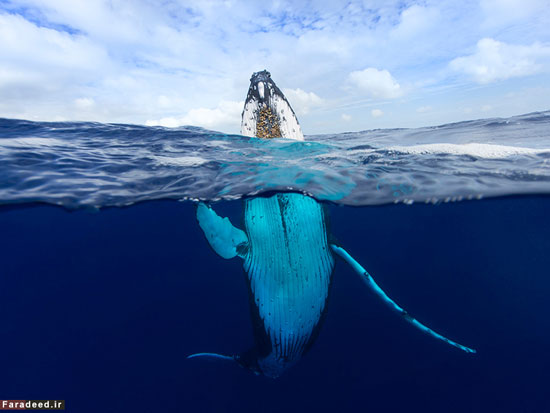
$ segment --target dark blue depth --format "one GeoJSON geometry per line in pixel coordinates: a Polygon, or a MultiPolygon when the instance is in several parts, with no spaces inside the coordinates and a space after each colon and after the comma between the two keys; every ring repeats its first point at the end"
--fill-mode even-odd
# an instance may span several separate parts
{"type": "MultiPolygon", "coordinates": [[[[550,319],[548,311],[550,254],[550,197],[517,197],[447,204],[353,208],[330,206],[332,234],[369,271],[387,293],[414,316],[450,338],[477,349],[479,354],[471,356],[422,334],[385,308],[342,261],[337,260],[327,318],[317,342],[301,362],[276,381],[253,375],[233,364],[185,359],[187,354],[200,351],[239,353],[252,345],[246,286],[240,260],[224,261],[209,248],[194,218],[194,204],[160,200],[94,212],[66,210],[48,205],[0,208],[0,397],[6,399],[66,399],[67,412],[147,412],[170,411],[201,412],[288,412],[331,411],[362,412],[550,412],[548,389],[550,378],[550,319]]],[[[241,202],[218,203],[215,210],[239,225],[241,202]]]]}

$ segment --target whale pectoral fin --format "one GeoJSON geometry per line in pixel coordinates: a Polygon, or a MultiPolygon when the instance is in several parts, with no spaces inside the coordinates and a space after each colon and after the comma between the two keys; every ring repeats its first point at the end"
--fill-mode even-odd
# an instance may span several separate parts
{"type": "Polygon", "coordinates": [[[206,352],[202,353],[195,353],[187,356],[187,359],[198,358],[203,358],[215,360],[230,361],[236,362],[239,366],[244,368],[252,372],[257,375],[262,374],[258,366],[255,349],[254,348],[244,353],[239,355],[227,355],[223,354],[206,352]]]}
{"type": "Polygon", "coordinates": [[[466,347],[451,340],[439,334],[418,321],[411,316],[388,296],[386,294],[376,283],[370,274],[341,247],[331,244],[332,250],[342,258],[360,275],[363,280],[371,289],[378,296],[391,308],[397,312],[409,322],[424,332],[430,335],[462,350],[468,353],[476,353],[476,350],[466,347]]]}
{"type": "Polygon", "coordinates": [[[206,237],[210,245],[218,255],[226,259],[232,258],[238,255],[244,257],[248,249],[248,239],[245,233],[241,230],[233,226],[227,217],[223,218],[217,215],[212,208],[200,201],[197,208],[196,215],[198,222],[206,237]]]}
{"type": "Polygon", "coordinates": [[[201,357],[205,358],[218,359],[223,360],[234,361],[236,360],[235,356],[230,356],[217,353],[195,353],[190,355],[189,355],[185,358],[189,359],[201,357]]]}

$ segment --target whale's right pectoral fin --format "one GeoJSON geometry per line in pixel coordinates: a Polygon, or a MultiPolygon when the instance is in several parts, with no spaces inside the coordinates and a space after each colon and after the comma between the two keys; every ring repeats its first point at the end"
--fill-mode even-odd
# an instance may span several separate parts
{"type": "Polygon", "coordinates": [[[342,258],[360,275],[363,280],[377,296],[381,298],[390,308],[405,318],[406,320],[417,328],[426,333],[455,347],[468,353],[476,353],[476,350],[462,345],[447,338],[438,333],[421,323],[411,316],[385,293],[377,284],[369,273],[354,259],[342,248],[332,243],[331,246],[332,250],[342,258]]]}
{"type": "Polygon", "coordinates": [[[187,359],[190,359],[200,357],[215,359],[223,360],[234,361],[236,360],[236,356],[232,356],[216,353],[208,353],[202,352],[204,353],[195,353],[187,356],[187,359]]]}
{"type": "Polygon", "coordinates": [[[204,233],[210,245],[214,250],[218,254],[225,259],[229,259],[238,256],[244,257],[248,249],[248,239],[245,233],[241,230],[233,226],[227,217],[223,218],[217,215],[212,208],[200,201],[197,208],[196,216],[200,226],[204,233]]]}
{"type": "Polygon", "coordinates": [[[227,361],[231,361],[236,362],[239,366],[244,368],[252,372],[257,375],[261,374],[261,370],[259,368],[255,350],[254,348],[244,353],[237,355],[228,355],[224,354],[207,352],[199,353],[195,353],[187,356],[187,359],[200,358],[205,359],[227,361]]]}

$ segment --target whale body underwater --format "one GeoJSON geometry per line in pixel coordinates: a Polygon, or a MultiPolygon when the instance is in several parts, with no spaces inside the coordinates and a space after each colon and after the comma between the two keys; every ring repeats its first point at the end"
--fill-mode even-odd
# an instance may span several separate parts
{"type": "MultiPolygon", "coordinates": [[[[297,362],[309,349],[317,336],[326,310],[336,254],[349,264],[372,291],[392,309],[417,328],[432,336],[468,353],[476,353],[473,349],[461,345],[437,333],[412,317],[382,291],[368,272],[331,238],[327,223],[328,216],[325,207],[314,199],[300,193],[277,193],[270,196],[244,199],[244,231],[233,226],[228,218],[219,217],[210,206],[202,202],[198,204],[196,213],[198,222],[209,244],[216,253],[227,260],[239,256],[244,262],[250,300],[250,308],[255,342],[251,349],[243,353],[231,355],[224,355],[216,353],[194,353],[187,358],[208,357],[234,361],[255,373],[275,378],[297,362]]],[[[242,114],[241,135],[266,139],[275,138],[305,140],[295,114],[286,98],[273,81],[269,72],[264,70],[253,74],[242,114]]]]}

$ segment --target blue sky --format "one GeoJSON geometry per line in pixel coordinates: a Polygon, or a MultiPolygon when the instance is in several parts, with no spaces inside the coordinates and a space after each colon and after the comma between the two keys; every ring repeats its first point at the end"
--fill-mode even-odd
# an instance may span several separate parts
{"type": "Polygon", "coordinates": [[[228,1],[0,0],[0,117],[40,120],[86,120],[172,126],[189,124],[236,134],[240,128],[240,116],[251,72],[268,69],[297,112],[304,134],[341,132],[377,128],[426,126],[477,118],[512,115],[550,109],[550,11],[546,0],[406,1],[273,1],[228,1]]]}

